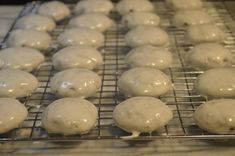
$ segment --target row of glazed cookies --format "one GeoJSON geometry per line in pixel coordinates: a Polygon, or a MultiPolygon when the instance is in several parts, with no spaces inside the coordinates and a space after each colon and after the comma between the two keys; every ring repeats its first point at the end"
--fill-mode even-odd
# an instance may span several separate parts
{"type": "Polygon", "coordinates": [[[203,11],[203,4],[201,0],[194,0],[190,1],[182,0],[166,0],[167,5],[177,11],[176,12],[172,20],[172,24],[178,28],[182,28],[186,27],[188,29],[186,33],[187,39],[196,46],[186,54],[186,62],[197,70],[205,70],[202,74],[198,76],[194,84],[194,89],[203,96],[210,99],[215,99],[204,103],[197,108],[194,114],[194,119],[199,127],[209,132],[217,134],[235,134],[235,120],[234,116],[235,100],[232,98],[235,98],[235,70],[232,66],[234,59],[232,53],[221,44],[225,42],[225,33],[218,27],[214,24],[212,18],[208,14],[203,11]],[[182,7],[178,4],[184,4],[182,7]]]}
{"type": "Polygon", "coordinates": [[[113,118],[116,125],[120,128],[133,135],[121,137],[125,139],[137,137],[142,133],[151,133],[165,126],[173,118],[173,114],[170,108],[166,104],[166,103],[156,98],[166,93],[172,89],[172,82],[164,72],[164,70],[170,67],[173,59],[172,53],[168,51],[167,46],[169,43],[169,36],[160,26],[160,18],[155,12],[155,7],[149,0],[121,0],[117,5],[116,9],[119,14],[122,15],[122,24],[129,29],[125,36],[125,44],[132,49],[129,52],[125,57],[125,61],[131,69],[124,71],[118,79],[118,90],[125,95],[127,99],[116,106],[113,112],[113,118]]]}
{"type": "MultiPolygon", "coordinates": [[[[66,5],[61,2],[53,1],[52,2],[44,3],[40,6],[37,12],[39,14],[32,14],[24,16],[18,20],[14,28],[16,29],[11,32],[6,44],[9,48],[2,50],[0,54],[1,68],[0,75],[1,73],[1,97],[12,97],[16,98],[28,96],[38,87],[38,80],[31,74],[24,71],[30,72],[36,69],[38,69],[45,58],[38,50],[45,52],[51,46],[51,37],[46,32],[50,33],[56,26],[55,22],[59,22],[70,15],[70,11],[66,5]]],[[[58,53],[53,60],[54,66],[59,70],[78,67],[92,69],[103,63],[102,56],[95,48],[75,46],[61,50],[62,52],[58,53]],[[74,62],[69,61],[69,65],[60,62],[60,58],[64,56],[64,50],[66,53],[66,58],[70,55],[70,59],[74,58],[74,62]]],[[[1,122],[0,133],[4,133],[14,128],[18,127],[18,125],[24,121],[27,116],[27,109],[19,101],[9,98],[1,98],[0,100],[1,114],[1,122]],[[13,105],[10,109],[8,105],[13,105]],[[14,110],[20,110],[17,112],[14,110]]],[[[96,73],[85,69],[75,69],[75,72],[69,72],[65,75],[70,78],[69,74],[80,75],[76,78],[82,80],[74,85],[81,85],[74,87],[74,92],[79,87],[80,92],[75,95],[79,94],[78,97],[86,97],[98,90],[102,81],[96,73]],[[87,89],[84,85],[88,86],[87,89]]],[[[76,127],[77,122],[72,124],[76,126],[74,131],[78,130],[85,131],[82,125],[83,123],[90,128],[89,125],[91,123],[93,128],[94,124],[91,120],[97,121],[97,112],[95,106],[88,101],[77,98],[75,98],[76,103],[82,103],[75,106],[77,109],[73,108],[73,99],[68,99],[68,102],[62,102],[66,105],[71,103],[71,107],[67,107],[71,110],[81,110],[78,116],[75,115],[78,113],[73,113],[79,120],[80,125],[76,127]],[[87,103],[86,106],[82,104],[87,103]]],[[[80,20],[83,25],[78,25],[87,27],[92,26],[91,29],[96,28],[104,30],[103,26],[107,26],[107,21],[110,23],[109,19],[100,14],[89,14],[88,17],[83,15],[80,20]],[[92,19],[86,23],[88,18],[96,19],[96,22],[92,23],[92,19]],[[96,18],[101,18],[101,27],[99,22],[96,18]]],[[[62,93],[62,97],[71,96],[71,91],[67,94],[61,89],[59,93],[62,93]]],[[[83,42],[85,37],[89,39],[89,34],[82,37],[83,42]]],[[[72,20],[69,26],[74,26],[74,20],[72,20]]],[[[50,115],[45,111],[45,116],[50,115]]],[[[66,119],[69,119],[67,115],[69,115],[66,112],[66,119]]],[[[111,3],[108,1],[102,1],[105,3],[111,3]]],[[[85,4],[85,8],[90,9],[90,7],[87,7],[85,4]]],[[[76,20],[75,25],[77,24],[79,20],[76,20]]],[[[63,125],[61,127],[61,131],[63,131],[63,125]]],[[[108,6],[108,12],[111,10],[108,6]]],[[[64,78],[62,73],[61,79],[64,78]]],[[[74,119],[69,120],[66,124],[74,119]]],[[[101,9],[101,12],[106,11],[101,9]]],[[[58,114],[55,114],[55,119],[58,114]]],[[[69,134],[75,132],[71,131],[69,134]]],[[[66,86],[65,82],[63,87],[66,86]]],[[[95,7],[93,11],[96,11],[95,7]]],[[[72,127],[68,127],[69,130],[72,127]]],[[[50,117],[47,122],[51,119],[50,117]]]]}

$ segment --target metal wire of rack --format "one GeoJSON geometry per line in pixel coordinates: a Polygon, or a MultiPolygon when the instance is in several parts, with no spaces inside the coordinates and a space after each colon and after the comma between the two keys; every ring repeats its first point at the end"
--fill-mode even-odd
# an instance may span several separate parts
{"type": "MultiPolygon", "coordinates": [[[[96,127],[88,134],[84,135],[65,136],[56,134],[48,134],[41,126],[41,115],[45,107],[57,99],[50,91],[50,79],[57,71],[54,70],[51,62],[51,56],[59,49],[56,45],[56,39],[59,34],[63,32],[69,19],[59,23],[55,30],[51,33],[54,43],[50,51],[47,55],[45,63],[41,67],[41,68],[33,73],[38,79],[40,83],[40,87],[31,95],[20,100],[28,109],[29,114],[26,120],[17,128],[5,134],[0,135],[0,141],[73,141],[86,140],[109,139],[120,139],[120,136],[129,135],[115,126],[112,119],[112,111],[116,105],[126,98],[118,91],[117,84],[117,80],[123,71],[127,70],[128,68],[124,61],[124,57],[130,49],[126,45],[124,41],[124,36],[126,32],[123,25],[119,22],[120,17],[114,12],[109,16],[117,22],[114,26],[105,32],[105,45],[100,49],[103,55],[104,61],[104,65],[95,71],[102,77],[102,86],[95,96],[88,99],[96,105],[99,111],[99,116],[96,127]]],[[[171,39],[169,49],[173,53],[174,61],[171,67],[164,71],[171,79],[174,84],[174,89],[165,95],[159,98],[167,103],[173,111],[174,116],[172,121],[166,126],[156,132],[149,134],[143,134],[135,139],[142,140],[152,140],[160,138],[164,139],[171,138],[186,138],[209,139],[235,139],[235,135],[218,135],[210,134],[200,129],[191,118],[197,106],[207,101],[193,90],[193,85],[194,81],[201,71],[196,71],[184,63],[184,52],[193,47],[184,38],[184,31],[171,26],[170,22],[170,18],[173,12],[166,9],[162,2],[155,1],[156,13],[161,17],[161,27],[168,32],[171,39]]],[[[227,34],[227,38],[225,46],[235,54],[235,39],[227,24],[227,20],[233,20],[230,14],[226,9],[222,2],[205,2],[206,10],[214,19],[217,25],[221,27],[227,34]]],[[[17,19],[24,15],[35,11],[41,2],[34,2],[25,6],[25,7],[17,19]]]]}

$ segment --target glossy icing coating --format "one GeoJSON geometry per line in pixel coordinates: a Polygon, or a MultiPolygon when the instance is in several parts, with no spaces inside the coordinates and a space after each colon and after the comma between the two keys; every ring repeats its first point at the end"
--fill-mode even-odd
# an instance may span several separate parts
{"type": "Polygon", "coordinates": [[[36,50],[31,48],[21,47],[14,47],[10,48],[4,49],[0,51],[0,69],[17,69],[27,71],[29,72],[33,70],[38,68],[41,65],[45,58],[44,57],[40,52],[36,50]]]}
{"type": "Polygon", "coordinates": [[[69,16],[70,16],[70,11],[68,7],[62,2],[58,1],[51,1],[49,2],[43,3],[38,9],[38,14],[39,14],[51,17],[52,18],[56,21],[59,21],[69,16]]]}
{"type": "Polygon", "coordinates": [[[118,86],[119,90],[125,94],[127,96],[150,96],[157,97],[168,92],[171,88],[172,90],[172,84],[169,78],[164,73],[159,70],[151,68],[132,68],[122,74],[118,81],[118,86]]]}
{"type": "Polygon", "coordinates": [[[215,68],[205,71],[203,74],[199,75],[195,82],[194,86],[196,91],[202,95],[202,96],[214,98],[235,98],[235,68],[215,68]]]}
{"type": "Polygon", "coordinates": [[[154,68],[162,70],[170,67],[171,64],[173,60],[172,54],[164,48],[160,47],[156,47],[148,45],[147,46],[143,46],[133,49],[129,52],[125,58],[126,63],[130,65],[132,68],[137,67],[143,67],[154,68]]]}
{"type": "Polygon", "coordinates": [[[54,75],[51,79],[50,85],[51,87],[51,91],[59,97],[76,97],[85,98],[91,96],[97,92],[101,86],[101,78],[94,72],[90,70],[86,69],[79,69],[75,68],[73,69],[68,69],[60,72],[54,75]]]}
{"type": "Polygon", "coordinates": [[[150,133],[164,126],[173,118],[173,114],[170,108],[164,103],[158,99],[151,97],[133,97],[122,102],[115,107],[113,114],[113,118],[116,125],[122,129],[128,132],[132,133],[132,135],[131,136],[123,137],[124,139],[127,138],[131,138],[138,137],[140,133],[150,133]]]}
{"type": "Polygon", "coordinates": [[[136,47],[145,45],[162,46],[168,43],[169,41],[169,37],[167,33],[163,30],[160,28],[152,26],[140,26],[138,27],[133,29],[128,32],[125,37],[126,44],[130,46],[131,47],[136,47]]]}
{"type": "Polygon", "coordinates": [[[204,43],[202,44],[196,45],[193,49],[186,54],[186,60],[188,63],[189,64],[196,69],[203,70],[214,68],[222,67],[226,67],[231,66],[234,60],[233,61],[233,56],[231,52],[220,44],[218,43],[204,43]]]}
{"type": "Polygon", "coordinates": [[[204,25],[200,25],[189,27],[186,34],[186,38],[190,40],[192,43],[196,44],[208,42],[224,42],[226,38],[225,34],[222,29],[221,29],[215,25],[209,24],[202,24],[204,25]]]}
{"type": "Polygon", "coordinates": [[[137,12],[150,11],[150,12],[154,10],[154,7],[152,3],[147,0],[121,0],[121,2],[120,0],[116,6],[116,9],[120,15],[124,15],[132,12],[137,12]]]}
{"type": "Polygon", "coordinates": [[[198,107],[194,114],[194,119],[198,126],[203,129],[209,132],[217,134],[235,134],[235,100],[233,99],[220,99],[216,100],[212,100],[207,102],[203,104],[198,107]]]}
{"type": "Polygon", "coordinates": [[[53,55],[52,59],[53,65],[57,70],[63,70],[71,68],[80,68],[93,69],[97,67],[98,66],[103,64],[103,58],[100,52],[96,49],[91,47],[85,46],[71,46],[64,48],[53,55]]]}
{"type": "Polygon", "coordinates": [[[17,100],[9,98],[0,98],[0,134],[5,133],[15,128],[16,128],[26,119],[28,112],[24,105],[22,104],[17,100]]]}
{"type": "Polygon", "coordinates": [[[66,135],[80,134],[84,134],[89,132],[95,125],[98,117],[98,112],[96,107],[90,102],[86,100],[78,98],[64,98],[55,101],[48,106],[43,113],[42,118],[42,125],[48,132],[53,133],[58,133],[66,135]]]}
{"type": "Polygon", "coordinates": [[[111,10],[112,11],[114,7],[111,1],[109,0],[81,0],[80,2],[79,0],[74,10],[75,14],[90,13],[98,13],[109,14],[111,10]]]}
{"type": "Polygon", "coordinates": [[[88,28],[102,32],[106,31],[106,30],[112,26],[113,22],[110,18],[103,14],[99,13],[87,13],[76,17],[70,20],[69,25],[70,27],[87,28],[88,28]]]}
{"type": "Polygon", "coordinates": [[[7,39],[6,43],[8,47],[28,47],[40,50],[45,50],[49,47],[51,42],[51,38],[47,33],[34,30],[27,30],[19,29],[11,32],[9,37],[7,39]]]}
{"type": "Polygon", "coordinates": [[[104,42],[104,35],[98,31],[87,28],[71,28],[66,30],[61,34],[59,35],[58,40],[59,44],[60,44],[63,46],[82,45],[86,45],[89,46],[98,47],[102,46],[104,42]]]}
{"type": "Polygon", "coordinates": [[[49,17],[41,15],[34,14],[30,14],[25,16],[24,16],[18,20],[17,21],[16,26],[15,24],[15,28],[20,29],[31,29],[45,32],[52,31],[54,29],[56,25],[54,21],[49,17]]]}
{"type": "Polygon", "coordinates": [[[160,18],[156,13],[150,12],[134,12],[130,13],[126,15],[122,18],[122,23],[126,26],[131,29],[136,27],[139,26],[158,26],[160,23],[160,18]]]}
{"type": "Polygon", "coordinates": [[[197,25],[203,24],[212,23],[212,20],[210,16],[205,12],[201,9],[190,9],[186,10],[182,9],[184,10],[180,10],[175,13],[172,19],[172,24],[176,27],[185,27],[197,25]]]}
{"type": "Polygon", "coordinates": [[[16,98],[20,97],[24,97],[32,93],[38,86],[38,80],[31,74],[27,72],[19,70],[13,69],[2,69],[4,70],[0,70],[0,97],[12,97],[16,98]]]}
{"type": "Polygon", "coordinates": [[[202,0],[165,0],[166,4],[169,8],[171,8],[175,10],[186,9],[201,9],[203,7],[203,3],[202,0]]]}

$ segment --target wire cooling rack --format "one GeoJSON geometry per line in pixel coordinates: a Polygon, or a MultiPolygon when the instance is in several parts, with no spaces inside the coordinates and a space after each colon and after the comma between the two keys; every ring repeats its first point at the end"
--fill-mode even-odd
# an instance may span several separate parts
{"type": "MultiPolygon", "coordinates": [[[[51,77],[57,72],[52,68],[51,57],[59,48],[56,42],[58,35],[64,31],[69,20],[69,18],[59,23],[55,30],[51,34],[54,42],[46,56],[46,60],[39,70],[33,73],[38,79],[40,83],[40,87],[31,95],[20,100],[28,109],[29,113],[27,118],[20,127],[0,136],[0,141],[73,141],[86,140],[109,139],[118,139],[122,136],[130,135],[115,126],[112,119],[112,111],[116,105],[125,99],[123,95],[118,91],[117,84],[117,80],[121,73],[129,69],[123,59],[130,49],[125,45],[124,38],[126,31],[124,27],[120,22],[120,17],[115,11],[109,16],[116,21],[112,28],[105,32],[105,45],[100,49],[104,58],[104,65],[95,71],[102,77],[102,86],[95,96],[88,99],[96,105],[99,112],[99,116],[96,127],[88,134],[84,135],[65,136],[56,134],[48,134],[41,126],[41,116],[44,109],[57,98],[50,92],[50,86],[49,82],[51,77]]],[[[160,138],[186,138],[209,139],[235,139],[235,135],[218,135],[210,134],[200,129],[194,122],[192,117],[195,110],[199,105],[207,100],[194,92],[193,87],[194,79],[203,72],[194,70],[184,63],[184,53],[193,47],[184,39],[184,31],[171,26],[170,22],[173,12],[165,8],[164,2],[154,2],[156,8],[156,12],[161,18],[161,27],[167,31],[170,37],[170,43],[169,50],[173,52],[174,60],[172,67],[164,71],[171,79],[174,84],[174,89],[165,95],[160,97],[162,101],[166,102],[173,111],[174,116],[167,126],[157,131],[150,134],[143,134],[135,139],[144,140],[152,140],[160,138]]],[[[234,37],[228,23],[233,21],[232,16],[226,8],[223,2],[205,2],[205,9],[213,18],[216,24],[226,32],[227,37],[225,46],[235,54],[235,42],[234,37]]],[[[34,2],[26,5],[17,19],[27,14],[35,12],[40,4],[40,2],[34,2]]],[[[74,4],[69,6],[73,8],[74,4]]],[[[13,25],[10,32],[14,27],[13,25]]]]}

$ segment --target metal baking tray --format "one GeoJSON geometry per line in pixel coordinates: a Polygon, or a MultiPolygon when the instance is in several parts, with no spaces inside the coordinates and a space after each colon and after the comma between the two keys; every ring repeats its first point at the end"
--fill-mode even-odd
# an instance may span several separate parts
{"type": "MultiPolygon", "coordinates": [[[[9,141],[73,141],[88,140],[111,139],[120,139],[121,136],[125,136],[129,134],[121,130],[114,125],[112,118],[112,111],[116,105],[126,99],[119,91],[117,85],[117,80],[121,73],[128,70],[128,66],[124,63],[124,58],[130,49],[125,45],[124,38],[126,32],[124,27],[120,22],[120,17],[115,11],[110,14],[111,18],[116,21],[116,24],[104,33],[105,37],[105,43],[100,49],[104,58],[104,64],[96,70],[102,79],[102,87],[93,97],[87,98],[98,107],[99,114],[96,127],[88,134],[80,135],[67,136],[55,134],[48,134],[41,126],[41,115],[45,108],[57,98],[50,92],[50,79],[57,71],[53,69],[51,61],[51,56],[60,49],[56,42],[57,36],[65,30],[69,19],[59,22],[56,28],[51,34],[53,40],[53,44],[46,56],[46,60],[39,70],[33,72],[40,82],[40,87],[31,95],[27,97],[19,99],[27,108],[29,113],[27,119],[17,128],[5,134],[0,135],[0,142],[9,141]]],[[[174,89],[165,95],[161,96],[160,99],[168,104],[173,111],[174,116],[167,126],[157,131],[150,134],[143,134],[139,137],[134,139],[141,140],[148,140],[178,138],[209,139],[235,139],[235,135],[216,135],[207,133],[198,127],[193,120],[192,116],[196,108],[207,100],[202,97],[193,90],[194,79],[203,71],[196,71],[184,63],[184,53],[193,47],[184,39],[184,30],[175,28],[171,26],[170,19],[174,12],[166,8],[163,2],[153,1],[156,7],[156,12],[161,18],[161,27],[168,32],[170,39],[170,43],[169,50],[173,52],[174,60],[172,66],[168,69],[164,71],[171,79],[174,84],[174,89]]],[[[226,38],[225,47],[231,50],[235,56],[235,38],[230,26],[234,26],[233,16],[227,9],[224,2],[205,2],[205,9],[213,18],[216,24],[224,30],[226,34],[226,38]]],[[[30,13],[34,13],[41,4],[41,2],[33,2],[27,4],[21,12],[16,21],[22,16],[30,13]]],[[[2,48],[6,47],[4,43],[9,34],[8,32],[2,44],[2,48]]],[[[71,10],[76,4],[68,4],[71,10]]],[[[9,32],[14,28],[14,23],[13,25],[9,32]]]]}

